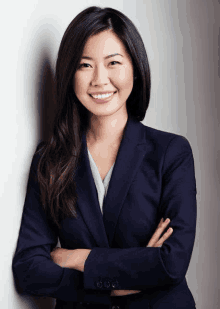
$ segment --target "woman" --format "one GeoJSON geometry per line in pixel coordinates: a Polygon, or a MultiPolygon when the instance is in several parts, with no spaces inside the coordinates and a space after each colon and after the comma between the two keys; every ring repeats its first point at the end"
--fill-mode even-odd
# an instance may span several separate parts
{"type": "Polygon", "coordinates": [[[49,142],[40,144],[33,158],[31,168],[17,247],[13,262],[14,277],[23,291],[30,294],[50,296],[57,299],[56,308],[150,308],[159,309],[186,308],[191,309],[195,308],[195,303],[185,278],[192,252],[195,237],[196,217],[196,188],[192,150],[188,141],[182,136],[153,129],[140,123],[144,118],[149,103],[150,93],[150,73],[147,56],[141,37],[132,22],[120,12],[109,8],[90,7],[78,14],[68,27],[61,42],[56,67],[56,94],[59,107],[55,121],[53,133],[49,142]],[[56,248],[58,237],[62,248],[56,248]],[[167,230],[170,220],[173,228],[167,230]]]}

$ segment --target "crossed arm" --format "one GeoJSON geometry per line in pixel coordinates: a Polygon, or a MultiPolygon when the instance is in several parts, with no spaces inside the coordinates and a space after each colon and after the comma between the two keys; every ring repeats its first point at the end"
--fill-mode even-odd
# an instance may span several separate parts
{"type": "MultiPolygon", "coordinates": [[[[55,263],[61,267],[74,269],[83,272],[85,263],[86,260],[92,249],[79,249],[71,250],[60,248],[55,248],[51,253],[51,258],[55,263]]],[[[160,237],[167,227],[170,222],[169,218],[164,221],[162,218],[155,232],[148,243],[146,247],[161,247],[165,240],[167,240],[171,235],[174,229],[170,228],[162,235],[164,236],[160,237]]],[[[136,293],[141,292],[136,290],[111,290],[111,296],[119,296],[136,293]]]]}

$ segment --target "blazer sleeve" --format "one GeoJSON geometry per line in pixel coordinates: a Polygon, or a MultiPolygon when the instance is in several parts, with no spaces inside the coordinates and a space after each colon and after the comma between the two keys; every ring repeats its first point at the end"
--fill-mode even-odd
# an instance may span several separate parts
{"type": "Polygon", "coordinates": [[[196,182],[195,178],[193,154],[188,140],[184,137],[175,134],[168,144],[164,153],[161,171],[161,176],[162,182],[160,204],[158,207],[160,218],[171,218],[170,226],[174,229],[172,235],[163,243],[162,247],[139,247],[122,249],[110,248],[93,248],[90,253],[85,263],[84,274],[84,283],[85,289],[112,289],[143,290],[152,288],[178,284],[184,279],[188,268],[192,253],[195,238],[196,226],[196,182]]]}
{"type": "Polygon", "coordinates": [[[12,269],[16,285],[19,291],[27,294],[49,296],[66,301],[76,301],[80,297],[80,293],[83,289],[83,273],[73,269],[63,268],[53,262],[50,257],[50,253],[57,244],[58,240],[58,235],[57,231],[48,220],[42,207],[40,199],[40,192],[38,183],[36,177],[37,173],[37,163],[39,160],[39,155],[35,154],[32,161],[28,182],[26,195],[16,251],[12,263],[12,269]]]}

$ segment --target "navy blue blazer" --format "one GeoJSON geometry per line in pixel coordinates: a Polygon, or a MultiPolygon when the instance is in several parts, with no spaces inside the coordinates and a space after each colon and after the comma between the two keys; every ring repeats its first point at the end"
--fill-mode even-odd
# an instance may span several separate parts
{"type": "Polygon", "coordinates": [[[138,308],[155,308],[159,309],[188,308],[195,308],[195,303],[186,281],[185,277],[191,257],[195,238],[196,226],[196,186],[193,155],[189,141],[183,136],[154,129],[144,125],[140,122],[128,118],[110,181],[108,190],[103,206],[103,216],[101,212],[96,189],[89,163],[85,135],[83,135],[81,155],[81,161],[75,176],[78,197],[77,204],[77,218],[66,218],[61,221],[61,230],[56,229],[47,218],[41,204],[39,187],[35,177],[40,154],[35,152],[31,166],[17,246],[12,265],[14,277],[18,286],[24,293],[47,296],[56,298],[60,309],[65,302],[85,302],[111,304],[110,294],[112,289],[135,290],[141,290],[138,296],[138,308]],[[57,244],[59,238],[61,247],[69,249],[85,248],[92,249],[85,263],[84,272],[60,267],[51,260],[50,253],[57,244]],[[164,243],[162,247],[152,248],[146,246],[156,229],[161,218],[171,218],[172,235],[164,243]]]}

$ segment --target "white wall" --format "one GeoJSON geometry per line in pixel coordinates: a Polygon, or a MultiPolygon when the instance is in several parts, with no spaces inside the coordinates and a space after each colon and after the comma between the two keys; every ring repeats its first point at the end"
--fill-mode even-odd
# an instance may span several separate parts
{"type": "Polygon", "coordinates": [[[220,150],[219,127],[218,123],[220,108],[217,104],[220,93],[219,80],[220,72],[218,55],[220,15],[220,6],[218,0],[151,0],[127,2],[122,0],[102,1],[77,1],[67,0],[63,1],[43,0],[13,0],[4,3],[1,7],[0,16],[1,53],[0,62],[1,99],[0,130],[2,147],[1,154],[1,168],[0,185],[1,211],[0,222],[1,234],[0,275],[0,300],[1,308],[17,309],[36,308],[53,308],[53,301],[47,298],[22,297],[15,292],[11,269],[11,261],[16,245],[26,188],[27,179],[32,156],[38,142],[48,125],[46,121],[53,103],[53,97],[45,90],[50,89],[57,50],[64,31],[72,19],[84,8],[91,5],[111,6],[122,11],[134,21],[144,40],[149,57],[152,74],[152,95],[149,109],[143,123],[159,129],[185,135],[189,140],[193,150],[196,170],[198,214],[196,242],[187,276],[189,285],[197,303],[197,309],[217,308],[220,273],[218,262],[220,255],[218,244],[218,209],[220,166],[218,155],[220,150]]]}

